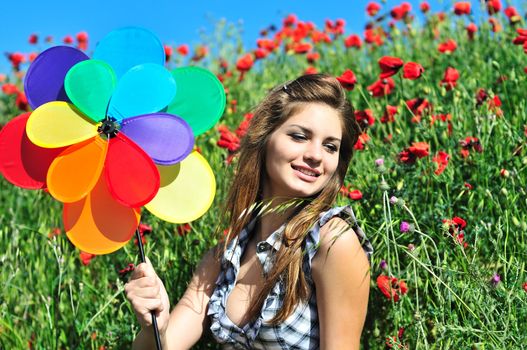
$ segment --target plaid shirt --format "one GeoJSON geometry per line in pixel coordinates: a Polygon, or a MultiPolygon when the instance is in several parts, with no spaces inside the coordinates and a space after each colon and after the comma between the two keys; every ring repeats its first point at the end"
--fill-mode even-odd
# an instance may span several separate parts
{"type": "MultiPolygon", "coordinates": [[[[311,296],[307,302],[300,303],[286,320],[276,326],[266,323],[277,313],[283,302],[284,292],[284,286],[282,281],[277,282],[264,302],[261,313],[258,318],[241,327],[233,323],[226,314],[227,299],[234,287],[240,266],[240,261],[251,233],[256,223],[255,218],[242,231],[239,236],[230,242],[221,259],[221,271],[216,282],[216,287],[209,301],[208,314],[211,318],[211,332],[218,343],[222,344],[224,349],[319,349],[319,327],[315,286],[311,276],[311,262],[318,248],[320,228],[333,217],[340,217],[348,222],[358,236],[366,255],[370,260],[373,248],[358,224],[350,206],[333,208],[321,214],[319,220],[309,232],[304,243],[306,252],[303,264],[306,279],[312,290],[311,296]]],[[[265,240],[257,244],[257,256],[263,267],[264,273],[269,272],[272,267],[272,258],[281,245],[281,237],[286,225],[283,225],[265,240]]]]}

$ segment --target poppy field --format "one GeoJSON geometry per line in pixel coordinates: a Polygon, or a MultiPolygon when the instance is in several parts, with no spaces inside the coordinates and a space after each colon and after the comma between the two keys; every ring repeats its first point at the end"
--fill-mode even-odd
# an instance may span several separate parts
{"type": "MultiPolygon", "coordinates": [[[[167,69],[190,65],[208,68],[224,84],[226,99],[225,112],[215,127],[195,139],[195,147],[211,164],[217,183],[216,196],[210,210],[199,220],[181,225],[168,224],[143,209],[139,226],[146,253],[167,289],[173,307],[182,294],[202,254],[221,240],[225,227],[218,221],[237,159],[237,150],[251,120],[251,111],[271,87],[303,74],[326,73],[336,76],[347,92],[362,130],[346,180],[338,198],[338,205],[351,204],[360,224],[373,246],[369,308],[361,342],[363,349],[517,349],[527,348],[527,25],[523,10],[496,0],[479,2],[453,2],[440,12],[434,12],[424,0],[417,8],[405,2],[391,8],[372,0],[365,9],[369,19],[362,33],[346,32],[346,17],[314,23],[291,14],[262,29],[258,41],[241,46],[240,28],[220,20],[213,33],[196,46],[164,44],[167,69]]],[[[71,244],[63,230],[61,205],[44,190],[30,191],[13,186],[2,175],[0,189],[0,349],[129,349],[139,327],[124,292],[124,285],[138,260],[137,241],[133,237],[123,248],[111,254],[98,256],[80,251],[71,244]]],[[[0,123],[2,127],[16,116],[31,111],[23,89],[24,74],[39,52],[54,45],[71,45],[89,54],[95,46],[86,31],[61,38],[32,34],[28,39],[36,51],[7,53],[13,69],[0,74],[0,123]]],[[[219,348],[206,336],[194,349],[214,349],[219,348]]]]}

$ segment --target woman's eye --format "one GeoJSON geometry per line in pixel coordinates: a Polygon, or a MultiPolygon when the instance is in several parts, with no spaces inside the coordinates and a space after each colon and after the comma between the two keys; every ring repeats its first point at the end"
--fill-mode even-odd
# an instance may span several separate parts
{"type": "Polygon", "coordinates": [[[290,134],[290,136],[295,140],[306,140],[307,138],[306,139],[305,135],[297,133],[290,134]]]}
{"type": "Polygon", "coordinates": [[[326,144],[326,148],[332,153],[334,153],[338,151],[338,147],[336,145],[332,144],[326,144]]]}

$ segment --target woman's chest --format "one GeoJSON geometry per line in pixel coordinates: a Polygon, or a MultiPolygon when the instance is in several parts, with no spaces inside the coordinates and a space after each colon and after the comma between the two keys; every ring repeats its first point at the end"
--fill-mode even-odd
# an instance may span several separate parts
{"type": "Polygon", "coordinates": [[[232,322],[241,327],[242,327],[250,321],[250,311],[262,289],[265,281],[263,274],[263,268],[261,263],[257,257],[255,248],[249,246],[243,255],[233,288],[227,297],[226,310],[227,315],[232,322]]]}

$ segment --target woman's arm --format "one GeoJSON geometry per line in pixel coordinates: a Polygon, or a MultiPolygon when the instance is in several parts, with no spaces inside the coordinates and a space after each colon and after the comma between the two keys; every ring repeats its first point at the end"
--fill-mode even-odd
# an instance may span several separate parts
{"type": "Polygon", "coordinates": [[[321,228],[320,235],[320,247],[312,262],[312,272],[316,288],[317,298],[317,304],[320,326],[320,349],[360,349],[360,339],[365,320],[367,309],[370,283],[369,264],[367,257],[361,246],[358,237],[345,221],[339,218],[334,218],[321,228]]]}
{"type": "Polygon", "coordinates": [[[154,334],[149,313],[153,309],[158,315],[158,323],[163,350],[189,349],[199,340],[208,323],[206,314],[208,302],[215,286],[215,282],[220,270],[219,263],[214,255],[214,249],[210,249],[203,258],[195,272],[189,285],[183,296],[172,311],[168,314],[169,307],[165,289],[161,281],[156,275],[150,264],[139,264],[130,282],[126,285],[125,289],[128,298],[131,302],[142,328],[140,332],[134,341],[133,350],[146,349],[155,349],[154,334]]]}

